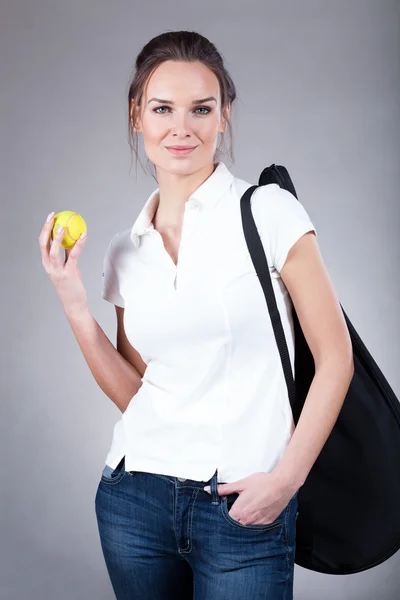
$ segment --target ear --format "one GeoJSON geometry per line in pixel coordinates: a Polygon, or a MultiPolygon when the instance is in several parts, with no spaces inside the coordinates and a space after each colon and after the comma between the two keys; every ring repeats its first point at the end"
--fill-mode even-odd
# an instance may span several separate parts
{"type": "Polygon", "coordinates": [[[221,123],[218,131],[221,133],[224,133],[225,131],[227,122],[229,118],[231,106],[230,103],[225,107],[225,108],[223,111],[223,115],[221,119],[221,123]]]}
{"type": "Polygon", "coordinates": [[[140,106],[138,111],[137,112],[136,122],[134,124],[133,121],[134,103],[133,99],[131,102],[130,113],[130,119],[132,123],[133,129],[134,129],[136,133],[141,133],[142,131],[140,115],[140,106]]]}

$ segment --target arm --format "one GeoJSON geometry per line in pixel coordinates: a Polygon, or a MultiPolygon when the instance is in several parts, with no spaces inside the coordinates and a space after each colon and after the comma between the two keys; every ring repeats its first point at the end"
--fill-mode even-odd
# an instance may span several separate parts
{"type": "Polygon", "coordinates": [[[147,368],[147,364],[143,360],[139,353],[130,343],[126,335],[124,325],[124,308],[115,304],[115,308],[117,320],[117,349],[120,354],[134,367],[142,378],[147,368]]]}
{"type": "Polygon", "coordinates": [[[281,273],[281,277],[291,297],[303,332],[314,358],[315,366],[315,374],[295,430],[281,459],[274,470],[275,475],[295,491],[305,482],[306,478],[331,432],[340,412],[354,372],[353,354],[351,340],[343,314],[318,248],[317,242],[313,233],[308,233],[300,238],[290,251],[281,273]]]}
{"type": "Polygon", "coordinates": [[[61,260],[60,253],[61,243],[64,234],[62,230],[56,234],[51,245],[50,240],[54,213],[50,213],[43,226],[38,239],[42,257],[42,263],[45,270],[55,287],[69,322],[87,363],[96,381],[103,391],[116,405],[123,413],[133,396],[137,393],[142,384],[142,377],[135,367],[122,356],[110,341],[91,314],[88,308],[86,291],[83,284],[80,271],[78,267],[78,260],[87,238],[80,238],[71,249],[65,249],[65,261],[61,260]]]}
{"type": "Polygon", "coordinates": [[[64,310],[71,327],[86,361],[97,383],[103,391],[115,404],[123,413],[133,396],[137,393],[142,384],[141,375],[132,364],[121,355],[106,335],[92,315],[87,307],[79,310],[64,310]]]}

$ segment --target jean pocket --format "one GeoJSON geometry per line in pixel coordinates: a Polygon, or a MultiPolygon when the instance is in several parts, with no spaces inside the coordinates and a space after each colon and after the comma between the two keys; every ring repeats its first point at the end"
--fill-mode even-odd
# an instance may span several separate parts
{"type": "Polygon", "coordinates": [[[113,468],[106,464],[102,471],[101,478],[101,482],[107,484],[115,484],[122,480],[125,474],[124,456],[117,466],[118,467],[113,468]]]}
{"type": "Polygon", "coordinates": [[[268,524],[244,524],[238,521],[232,517],[229,513],[229,511],[232,507],[235,501],[239,495],[238,493],[228,494],[229,495],[222,496],[221,503],[221,510],[224,517],[227,522],[236,527],[243,529],[250,530],[267,531],[272,529],[277,530],[282,527],[283,523],[283,519],[284,511],[272,522],[268,524]]]}

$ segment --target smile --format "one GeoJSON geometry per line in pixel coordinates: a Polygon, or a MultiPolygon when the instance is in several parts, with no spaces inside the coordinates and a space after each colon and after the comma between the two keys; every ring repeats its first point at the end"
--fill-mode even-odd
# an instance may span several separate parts
{"type": "Polygon", "coordinates": [[[191,148],[187,149],[179,149],[169,148],[167,146],[167,150],[173,154],[177,156],[186,155],[192,152],[196,147],[191,148]]]}

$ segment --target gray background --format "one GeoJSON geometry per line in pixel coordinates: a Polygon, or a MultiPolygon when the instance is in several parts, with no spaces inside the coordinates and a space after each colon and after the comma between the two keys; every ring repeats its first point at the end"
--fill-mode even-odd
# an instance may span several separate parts
{"type": "MultiPolygon", "coordinates": [[[[97,385],[87,366],[52,285],[43,268],[37,238],[48,212],[72,209],[82,214],[88,223],[88,237],[80,262],[92,313],[115,344],[116,323],[114,308],[100,297],[103,254],[113,234],[131,226],[149,193],[157,186],[154,179],[131,166],[126,127],[128,82],[136,55],[150,38],[168,29],[195,29],[216,43],[237,86],[239,99],[234,114],[236,164],[224,159],[235,175],[256,184],[260,170],[273,162],[287,165],[300,198],[318,230],[320,247],[342,305],[398,396],[400,392],[399,317],[399,239],[400,5],[392,0],[242,2],[151,2],[59,0],[2,0],[0,21],[1,91],[1,333],[1,549],[0,597],[4,600],[53,598],[59,600],[113,599],[101,551],[94,511],[94,497],[119,411],[97,385]]],[[[339,577],[319,574],[295,566],[295,600],[345,599],[392,600],[398,595],[400,557],[399,553],[378,567],[356,575],[339,577]]]]}

